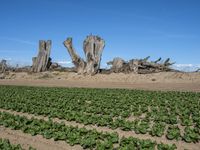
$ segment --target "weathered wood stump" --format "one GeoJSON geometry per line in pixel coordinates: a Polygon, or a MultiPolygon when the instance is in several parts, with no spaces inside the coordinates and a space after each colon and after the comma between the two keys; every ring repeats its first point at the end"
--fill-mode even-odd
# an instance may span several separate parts
{"type": "Polygon", "coordinates": [[[73,46],[72,42],[72,38],[68,38],[64,41],[63,45],[64,43],[64,45],[67,49],[69,53],[73,63],[74,64],[76,69],[79,74],[84,73],[84,68],[85,70],[86,63],[76,52],[73,46]]]}
{"type": "Polygon", "coordinates": [[[40,40],[39,43],[39,50],[38,55],[37,57],[33,57],[32,60],[33,64],[32,65],[32,72],[42,72],[48,70],[48,69],[50,66],[51,60],[50,56],[51,46],[51,40],[46,41],[42,40],[40,40]]]}
{"type": "Polygon", "coordinates": [[[2,60],[0,63],[0,73],[5,73],[5,72],[7,68],[7,61],[6,60],[2,60]]]}
{"type": "Polygon", "coordinates": [[[121,58],[114,58],[113,61],[108,62],[107,64],[112,66],[111,67],[110,71],[113,72],[117,73],[121,72],[126,73],[136,73],[141,74],[154,73],[158,72],[175,71],[169,67],[173,64],[175,63],[171,63],[169,58],[162,63],[157,63],[162,60],[161,59],[161,58],[155,61],[148,61],[149,57],[149,56],[143,59],[132,59],[127,62],[125,61],[121,58]]]}
{"type": "Polygon", "coordinates": [[[63,43],[64,45],[67,49],[71,57],[72,61],[75,66],[76,70],[78,74],[84,74],[93,75],[97,73],[99,71],[100,67],[101,58],[104,46],[105,46],[105,44],[104,40],[97,36],[90,35],[84,40],[83,47],[86,59],[87,60],[85,60],[78,55],[75,50],[72,43],[72,38],[67,38],[63,43]]]}
{"type": "Polygon", "coordinates": [[[117,57],[115,58],[111,61],[107,62],[107,64],[112,66],[111,69],[111,71],[116,73],[121,72],[123,71],[121,70],[126,62],[121,58],[117,57]]]}

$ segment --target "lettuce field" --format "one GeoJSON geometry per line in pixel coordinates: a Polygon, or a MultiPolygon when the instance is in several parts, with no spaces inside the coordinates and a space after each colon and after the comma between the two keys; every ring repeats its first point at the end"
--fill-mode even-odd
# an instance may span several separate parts
{"type": "MultiPolygon", "coordinates": [[[[84,149],[94,149],[103,150],[107,149],[126,150],[152,150],[156,149],[161,150],[188,149],[200,149],[200,93],[190,92],[173,92],[149,91],[121,89],[97,89],[75,88],[58,88],[36,87],[8,86],[0,86],[0,126],[15,130],[20,130],[25,134],[29,134],[33,136],[41,135],[46,139],[53,139],[56,141],[64,141],[71,146],[79,145],[84,149]],[[29,118],[23,115],[24,113],[39,116],[48,117],[48,120],[38,119],[33,117],[29,118]],[[82,127],[67,125],[71,122],[82,125],[82,127]],[[19,112],[22,114],[18,115],[11,112],[19,112]],[[55,118],[61,122],[54,121],[55,118]]],[[[5,145],[5,141],[1,140],[0,147],[5,145]]]]}
{"type": "MultiPolygon", "coordinates": [[[[7,139],[1,139],[0,137],[0,149],[3,150],[24,150],[20,144],[14,145],[16,144],[11,144],[9,140],[7,139]]],[[[30,147],[29,146],[29,150],[36,150],[34,148],[30,147]]]]}

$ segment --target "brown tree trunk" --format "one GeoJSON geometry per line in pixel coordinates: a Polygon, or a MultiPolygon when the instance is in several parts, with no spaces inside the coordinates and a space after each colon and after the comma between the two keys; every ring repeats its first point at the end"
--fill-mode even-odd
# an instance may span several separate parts
{"type": "Polygon", "coordinates": [[[105,44],[104,40],[97,36],[90,35],[84,40],[83,47],[86,59],[86,61],[83,59],[78,55],[73,47],[72,40],[72,38],[68,38],[64,41],[64,45],[67,49],[71,57],[72,61],[74,64],[76,69],[79,74],[84,74],[93,75],[97,73],[99,71],[100,67],[101,58],[104,46],[105,46],[105,44]]]}
{"type": "Polygon", "coordinates": [[[33,57],[32,59],[33,63],[32,68],[32,72],[42,72],[48,70],[50,63],[51,58],[50,60],[51,41],[49,40],[47,41],[41,40],[39,42],[39,52],[37,57],[33,57]]]}

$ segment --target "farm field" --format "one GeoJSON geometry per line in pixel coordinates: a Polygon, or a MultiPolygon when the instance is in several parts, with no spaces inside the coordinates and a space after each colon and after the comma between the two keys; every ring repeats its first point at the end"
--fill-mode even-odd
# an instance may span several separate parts
{"type": "MultiPolygon", "coordinates": [[[[65,142],[70,149],[97,149],[101,150],[108,149],[132,150],[153,149],[164,150],[183,149],[196,150],[200,149],[200,93],[194,92],[170,92],[133,90],[123,89],[98,89],[76,88],[25,87],[21,86],[0,86],[0,127],[6,129],[10,129],[14,132],[19,132],[34,137],[39,136],[48,141],[65,142]]],[[[40,147],[36,147],[29,145],[35,148],[40,149],[40,147]]],[[[64,147],[59,149],[65,149],[64,147]]]]}
{"type": "MultiPolygon", "coordinates": [[[[10,143],[11,142],[7,139],[1,139],[0,137],[0,149],[5,150],[3,149],[8,150],[23,150],[22,146],[19,144],[15,145],[10,143]]],[[[34,148],[30,147],[29,146],[29,150],[36,150],[34,148]]]]}

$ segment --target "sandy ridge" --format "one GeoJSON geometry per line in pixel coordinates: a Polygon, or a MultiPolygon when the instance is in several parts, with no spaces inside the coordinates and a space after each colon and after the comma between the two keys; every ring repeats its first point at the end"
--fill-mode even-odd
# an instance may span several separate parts
{"type": "Polygon", "coordinates": [[[90,76],[78,75],[76,73],[68,72],[47,72],[32,74],[22,72],[20,73],[11,73],[4,79],[0,79],[0,85],[14,85],[33,86],[37,86],[60,87],[74,87],[97,88],[124,88],[133,89],[156,90],[164,90],[173,91],[171,90],[180,91],[193,91],[200,92],[200,73],[190,73],[168,72],[158,73],[141,75],[137,74],[127,74],[119,73],[117,74],[113,73],[108,75],[104,74],[98,74],[94,76],[90,76]]]}
{"type": "Polygon", "coordinates": [[[135,89],[157,91],[185,91],[200,92],[200,83],[131,83],[111,82],[103,82],[103,81],[98,83],[94,82],[76,81],[56,80],[11,80],[0,80],[0,85],[6,85],[25,86],[52,87],[65,87],[72,88],[70,87],[87,88],[108,88],[131,89],[135,89]]]}

